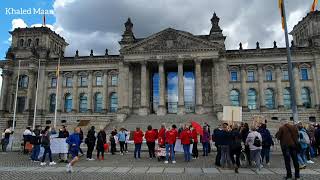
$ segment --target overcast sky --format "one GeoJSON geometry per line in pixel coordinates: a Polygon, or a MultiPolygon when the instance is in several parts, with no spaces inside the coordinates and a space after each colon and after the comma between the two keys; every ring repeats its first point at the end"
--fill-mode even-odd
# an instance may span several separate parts
{"type": "MultiPolygon", "coordinates": [[[[54,5],[56,20],[54,26],[56,30],[65,36],[70,45],[67,50],[67,55],[74,55],[75,50],[79,49],[81,55],[88,55],[91,48],[98,54],[103,54],[106,47],[113,53],[117,54],[119,47],[118,42],[121,38],[124,29],[123,24],[126,21],[127,17],[131,17],[134,27],[133,31],[136,37],[145,37],[169,27],[190,32],[194,34],[208,34],[211,26],[210,20],[214,11],[220,18],[220,24],[224,34],[227,38],[226,43],[227,49],[231,49],[238,48],[239,41],[243,43],[244,47],[253,48],[258,40],[262,47],[272,47],[272,43],[275,39],[279,45],[284,45],[283,32],[281,28],[280,15],[278,7],[278,0],[171,0],[76,0],[56,0],[54,5]]],[[[291,29],[309,10],[313,0],[286,0],[289,29],[291,29]]]]}

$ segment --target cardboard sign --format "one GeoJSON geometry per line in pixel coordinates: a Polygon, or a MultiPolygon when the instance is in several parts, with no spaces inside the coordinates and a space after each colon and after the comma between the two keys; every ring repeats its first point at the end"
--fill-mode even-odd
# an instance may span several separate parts
{"type": "Polygon", "coordinates": [[[242,122],[242,107],[234,106],[224,106],[223,109],[223,115],[222,119],[223,121],[234,122],[242,122]]]}

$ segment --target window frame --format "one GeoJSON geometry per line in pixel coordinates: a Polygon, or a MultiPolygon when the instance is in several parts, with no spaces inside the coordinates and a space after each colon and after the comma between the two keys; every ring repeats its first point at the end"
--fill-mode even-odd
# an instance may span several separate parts
{"type": "Polygon", "coordinates": [[[253,70],[248,70],[247,73],[247,81],[250,82],[254,82],[255,80],[255,71],[253,70]],[[249,75],[252,73],[252,76],[249,75]]]}
{"type": "Polygon", "coordinates": [[[300,69],[300,80],[309,80],[309,72],[308,68],[304,67],[300,69]],[[304,71],[305,73],[306,74],[303,73],[304,71]]]}
{"type": "Polygon", "coordinates": [[[234,70],[231,70],[230,73],[230,81],[234,81],[232,82],[238,81],[238,71],[234,70]],[[235,74],[235,78],[234,80],[234,76],[235,74]]]}

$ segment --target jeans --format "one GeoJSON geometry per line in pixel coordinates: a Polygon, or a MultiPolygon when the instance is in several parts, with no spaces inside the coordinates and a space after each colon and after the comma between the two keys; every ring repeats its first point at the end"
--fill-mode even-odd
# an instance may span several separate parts
{"type": "Polygon", "coordinates": [[[230,156],[232,164],[234,165],[236,164],[239,169],[240,165],[240,161],[241,147],[240,148],[232,149],[230,151],[230,156]],[[234,156],[236,156],[236,159],[234,159],[234,156]]]}
{"type": "Polygon", "coordinates": [[[251,160],[250,157],[251,159],[250,153],[250,149],[248,145],[245,145],[245,153],[247,157],[248,165],[251,166],[251,160]]]}
{"type": "Polygon", "coordinates": [[[209,148],[208,150],[209,146],[209,143],[208,142],[204,142],[202,143],[203,147],[203,156],[208,156],[209,148]]]}
{"type": "Polygon", "coordinates": [[[40,160],[38,158],[40,151],[40,145],[34,145],[33,147],[31,156],[31,160],[36,161],[40,160]]]}
{"type": "Polygon", "coordinates": [[[156,157],[155,156],[155,142],[147,142],[148,149],[149,153],[149,157],[152,158],[156,157]]]}
{"type": "Polygon", "coordinates": [[[299,164],[298,162],[297,153],[297,149],[298,148],[294,147],[284,145],[282,146],[281,147],[285,163],[285,165],[287,173],[287,178],[292,178],[291,166],[290,162],[290,158],[292,159],[295,171],[295,178],[300,178],[299,164]]]}
{"type": "Polygon", "coordinates": [[[165,145],[166,149],[166,159],[168,162],[169,158],[169,154],[170,154],[172,162],[173,161],[175,160],[174,145],[175,144],[167,144],[165,145]]]}
{"type": "Polygon", "coordinates": [[[87,144],[87,148],[88,146],[87,151],[87,158],[92,159],[92,153],[94,149],[95,144],[87,144]]]}
{"type": "Polygon", "coordinates": [[[183,145],[184,155],[185,161],[189,162],[191,158],[190,149],[190,144],[185,144],[183,145]]]}
{"type": "Polygon", "coordinates": [[[120,147],[120,152],[123,153],[124,153],[125,147],[125,141],[119,141],[120,147]]]}
{"type": "Polygon", "coordinates": [[[299,165],[301,165],[301,166],[306,164],[307,162],[306,153],[307,149],[306,148],[302,148],[300,152],[297,154],[299,165]]]}
{"type": "Polygon", "coordinates": [[[7,138],[6,137],[3,141],[2,147],[2,151],[5,152],[7,151],[7,147],[9,143],[9,139],[7,138]]]}
{"type": "Polygon", "coordinates": [[[44,153],[42,158],[42,162],[44,162],[46,157],[46,154],[48,154],[50,162],[52,162],[52,154],[50,146],[46,147],[44,147],[44,153]]]}
{"type": "Polygon", "coordinates": [[[221,166],[225,167],[229,162],[230,164],[231,159],[230,161],[230,149],[229,145],[221,145],[221,159],[220,163],[221,161],[221,166]]]}
{"type": "Polygon", "coordinates": [[[263,163],[265,157],[266,163],[267,164],[268,164],[270,160],[270,147],[262,147],[261,154],[261,159],[263,163]]]}
{"type": "Polygon", "coordinates": [[[134,154],[134,158],[139,158],[140,160],[141,156],[140,158],[141,145],[142,145],[140,142],[139,144],[135,144],[134,154]]]}
{"type": "Polygon", "coordinates": [[[221,166],[221,146],[220,145],[216,145],[217,151],[217,153],[215,161],[215,165],[217,166],[221,166]]]}
{"type": "Polygon", "coordinates": [[[111,142],[111,154],[114,155],[116,151],[116,143],[115,142],[111,142]]]}
{"type": "Polygon", "coordinates": [[[198,143],[194,142],[196,143],[193,144],[192,155],[194,158],[198,158],[198,151],[197,147],[198,143]]]}
{"type": "Polygon", "coordinates": [[[250,150],[250,155],[251,155],[250,159],[255,162],[257,170],[258,169],[262,168],[261,167],[261,149],[256,149],[258,150],[250,150]]]}

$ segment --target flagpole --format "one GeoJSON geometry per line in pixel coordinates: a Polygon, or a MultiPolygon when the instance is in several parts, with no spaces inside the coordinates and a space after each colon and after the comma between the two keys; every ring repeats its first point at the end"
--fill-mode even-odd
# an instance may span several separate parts
{"type": "Polygon", "coordinates": [[[19,60],[18,65],[18,73],[16,83],[15,99],[14,104],[14,111],[13,118],[12,131],[14,131],[15,130],[16,118],[17,102],[18,92],[19,84],[20,74],[21,60],[19,60]]]}
{"type": "Polygon", "coordinates": [[[293,77],[292,65],[291,54],[291,50],[289,44],[288,30],[287,27],[286,14],[284,2],[286,0],[282,0],[281,2],[282,6],[283,15],[284,23],[283,21],[284,25],[285,40],[286,44],[287,56],[288,69],[290,88],[291,102],[292,102],[291,106],[293,117],[293,119],[294,123],[298,122],[298,114],[296,102],[295,96],[296,98],[295,87],[295,83],[293,77]]]}
{"type": "Polygon", "coordinates": [[[38,62],[39,60],[38,65],[38,70],[37,83],[36,87],[35,100],[34,112],[33,123],[33,129],[35,129],[36,117],[37,111],[37,107],[38,91],[39,85],[40,73],[41,61],[39,58],[38,62]]]}
{"type": "Polygon", "coordinates": [[[59,89],[58,91],[59,87],[59,81],[60,77],[59,79],[60,74],[59,76],[60,72],[59,74],[60,68],[60,56],[59,54],[58,65],[56,75],[57,76],[56,79],[57,79],[56,84],[56,89],[55,104],[55,108],[54,123],[54,127],[56,130],[57,115],[58,99],[58,95],[59,89]]]}

